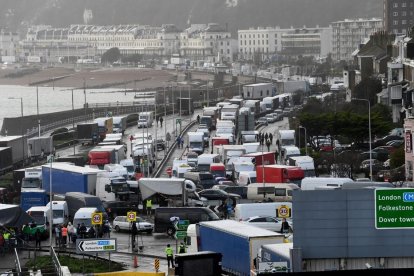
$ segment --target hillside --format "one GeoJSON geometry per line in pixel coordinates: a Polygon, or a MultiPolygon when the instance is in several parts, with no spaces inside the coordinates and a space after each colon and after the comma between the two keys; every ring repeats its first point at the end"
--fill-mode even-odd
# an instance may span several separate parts
{"type": "Polygon", "coordinates": [[[172,23],[182,28],[186,26],[187,22],[198,23],[218,22],[224,25],[227,23],[230,30],[234,31],[240,28],[247,28],[251,26],[261,26],[300,27],[304,25],[311,27],[316,25],[327,26],[331,22],[347,18],[382,17],[382,0],[270,0],[0,0],[1,7],[0,16],[0,26],[6,26],[14,30],[34,24],[48,24],[54,26],[66,26],[70,24],[83,24],[83,13],[85,9],[91,9],[93,13],[93,18],[90,23],[106,25],[115,24],[140,24],[159,25],[163,23],[172,23]]]}

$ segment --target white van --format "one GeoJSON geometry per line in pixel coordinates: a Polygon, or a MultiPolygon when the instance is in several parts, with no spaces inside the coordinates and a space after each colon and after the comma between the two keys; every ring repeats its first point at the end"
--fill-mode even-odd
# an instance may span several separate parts
{"type": "Polygon", "coordinates": [[[304,178],[303,178],[300,185],[302,191],[303,190],[313,190],[317,187],[323,186],[336,187],[340,188],[343,184],[349,182],[353,182],[353,180],[349,178],[344,178],[324,177],[306,177],[304,178]]]}
{"type": "Polygon", "coordinates": [[[255,216],[265,216],[278,217],[278,211],[279,207],[284,206],[288,207],[290,211],[289,213],[289,217],[292,217],[292,202],[271,202],[269,203],[253,203],[237,204],[234,209],[235,215],[235,220],[240,221],[245,220],[250,217],[255,216]]]}
{"type": "Polygon", "coordinates": [[[49,208],[45,206],[36,206],[28,209],[26,212],[28,214],[33,218],[34,222],[38,225],[46,225],[48,221],[47,213],[49,208]]]}
{"type": "Polygon", "coordinates": [[[292,191],[300,188],[296,184],[277,183],[254,183],[249,185],[248,186],[247,195],[247,199],[252,200],[258,201],[262,201],[265,199],[270,199],[274,201],[287,201],[292,202],[292,191]]]}
{"type": "Polygon", "coordinates": [[[256,178],[257,176],[256,171],[241,171],[238,175],[237,184],[240,186],[244,186],[249,185],[252,183],[256,183],[256,178]]]}
{"type": "MultiPolygon", "coordinates": [[[[67,224],[69,215],[68,208],[66,201],[52,201],[53,219],[53,226],[58,225],[67,224]]],[[[50,215],[50,202],[46,205],[47,209],[47,217],[49,221],[50,215]]]]}
{"type": "Polygon", "coordinates": [[[92,218],[92,214],[98,212],[98,209],[94,207],[85,207],[83,208],[79,208],[79,210],[75,213],[73,221],[74,228],[75,226],[76,228],[79,223],[81,225],[83,222],[87,229],[89,229],[92,225],[92,221],[91,223],[92,218]]]}

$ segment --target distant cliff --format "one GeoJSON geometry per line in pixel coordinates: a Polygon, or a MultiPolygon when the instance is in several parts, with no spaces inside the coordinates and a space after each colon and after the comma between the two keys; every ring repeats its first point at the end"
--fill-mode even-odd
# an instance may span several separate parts
{"type": "Polygon", "coordinates": [[[106,25],[115,24],[139,24],[160,25],[164,23],[172,23],[183,29],[189,23],[200,23],[217,22],[226,26],[232,31],[243,28],[262,26],[299,27],[305,25],[309,27],[320,26],[327,26],[331,22],[348,18],[382,17],[382,0],[256,0],[0,0],[0,26],[6,26],[14,30],[34,24],[48,24],[54,26],[67,26],[71,24],[83,24],[84,9],[92,10],[93,17],[89,23],[94,24],[106,25]]]}

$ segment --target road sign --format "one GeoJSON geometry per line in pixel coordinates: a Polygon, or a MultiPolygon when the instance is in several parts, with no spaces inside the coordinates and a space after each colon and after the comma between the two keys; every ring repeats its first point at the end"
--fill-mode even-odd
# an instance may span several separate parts
{"type": "Polygon", "coordinates": [[[117,249],[117,244],[116,239],[77,239],[76,242],[76,249],[77,253],[82,253],[97,252],[95,253],[104,252],[109,252],[116,251],[117,249]]]}
{"type": "Polygon", "coordinates": [[[278,210],[277,215],[277,217],[286,218],[290,217],[290,209],[289,207],[285,205],[282,205],[278,207],[277,212],[278,210]]]}
{"type": "Polygon", "coordinates": [[[160,263],[159,265],[159,259],[155,259],[154,262],[154,267],[157,273],[159,271],[159,267],[160,263]]]}
{"type": "Polygon", "coordinates": [[[176,229],[178,231],[186,231],[190,223],[189,224],[189,220],[179,220],[174,223],[175,230],[176,229]]]}
{"type": "Polygon", "coordinates": [[[407,229],[414,228],[414,189],[375,189],[375,225],[376,229],[407,229]]]}
{"type": "Polygon", "coordinates": [[[136,212],[135,212],[129,211],[131,212],[127,212],[127,221],[130,222],[135,222],[136,220],[136,212]]]}
{"type": "Polygon", "coordinates": [[[102,224],[102,213],[93,213],[91,219],[91,221],[92,225],[98,225],[102,224]]]}
{"type": "Polygon", "coordinates": [[[174,238],[178,240],[182,240],[186,238],[187,236],[187,231],[176,231],[174,235],[174,238]]]}

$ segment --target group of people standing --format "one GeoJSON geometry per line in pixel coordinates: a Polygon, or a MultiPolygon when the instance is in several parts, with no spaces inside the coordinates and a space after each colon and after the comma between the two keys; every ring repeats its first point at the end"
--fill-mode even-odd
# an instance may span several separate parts
{"type": "MultiPolygon", "coordinates": [[[[168,268],[170,268],[170,265],[173,269],[175,267],[174,260],[174,255],[173,250],[170,244],[167,244],[167,247],[165,248],[165,252],[167,259],[168,268]]],[[[185,253],[187,252],[187,248],[183,241],[182,243],[181,241],[177,254],[185,253]]]]}
{"type": "Polygon", "coordinates": [[[256,135],[256,141],[260,143],[260,145],[266,145],[268,149],[269,152],[270,150],[270,146],[272,145],[273,141],[273,137],[272,133],[267,133],[268,132],[264,133],[260,133],[256,135]]]}

